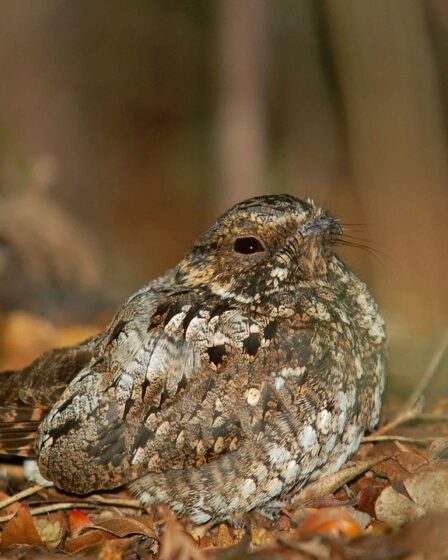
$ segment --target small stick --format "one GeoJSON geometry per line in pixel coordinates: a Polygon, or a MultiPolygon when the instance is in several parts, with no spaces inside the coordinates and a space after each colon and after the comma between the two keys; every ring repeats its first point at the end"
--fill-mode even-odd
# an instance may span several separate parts
{"type": "Polygon", "coordinates": [[[392,420],[374,432],[373,432],[371,437],[380,435],[385,433],[402,424],[414,419],[421,414],[421,401],[419,401],[412,410],[404,410],[397,415],[395,419],[392,420]]]}
{"type": "Polygon", "coordinates": [[[415,419],[430,419],[422,414],[423,401],[423,394],[436,372],[448,347],[448,328],[444,333],[440,343],[432,357],[420,381],[410,396],[402,410],[395,419],[381,427],[373,433],[371,437],[377,436],[381,435],[402,424],[415,419]]]}
{"type": "Polygon", "coordinates": [[[362,443],[378,442],[387,441],[394,441],[408,443],[422,444],[423,445],[428,444],[437,439],[440,439],[440,436],[432,436],[420,438],[416,438],[404,436],[384,435],[373,435],[371,436],[367,436],[363,438],[362,443]]]}
{"type": "Polygon", "coordinates": [[[404,411],[409,411],[413,409],[423,394],[437,370],[448,347],[448,328],[444,334],[437,349],[433,355],[420,381],[410,396],[404,408],[404,411]]]}
{"type": "Polygon", "coordinates": [[[34,494],[44,489],[41,485],[35,485],[20,492],[15,495],[5,499],[0,502],[0,510],[11,504],[19,501],[24,498],[34,494]]]}
{"type": "MultiPolygon", "coordinates": [[[[30,510],[31,515],[35,516],[53,512],[54,511],[70,509],[96,509],[97,505],[93,504],[77,503],[57,503],[59,504],[54,504],[31,509],[30,510]]],[[[0,517],[0,523],[6,522],[12,519],[17,513],[12,513],[12,514],[0,517]]]]}
{"type": "Polygon", "coordinates": [[[389,458],[387,455],[365,460],[348,466],[338,472],[329,474],[308,484],[305,488],[296,495],[292,497],[291,502],[292,506],[304,505],[314,499],[323,497],[334,492],[361,474],[368,470],[373,466],[389,458]]]}
{"type": "Polygon", "coordinates": [[[85,498],[87,503],[98,503],[102,504],[115,506],[120,507],[127,507],[137,509],[142,509],[142,506],[139,501],[135,499],[117,498],[110,498],[99,495],[94,495],[89,498],[85,498]]]}

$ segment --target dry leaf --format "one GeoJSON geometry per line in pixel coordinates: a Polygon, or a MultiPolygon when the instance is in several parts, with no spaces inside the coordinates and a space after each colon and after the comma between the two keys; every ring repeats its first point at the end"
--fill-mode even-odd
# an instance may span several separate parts
{"type": "Polygon", "coordinates": [[[80,509],[75,509],[70,511],[69,515],[69,519],[70,537],[73,539],[79,536],[82,530],[88,527],[93,525],[93,521],[84,513],[80,509]]]}
{"type": "Polygon", "coordinates": [[[375,504],[375,511],[377,519],[383,523],[396,528],[401,527],[424,514],[425,510],[421,507],[417,505],[405,496],[397,492],[392,486],[388,486],[382,491],[375,504]]]}
{"type": "Polygon", "coordinates": [[[87,548],[102,541],[111,540],[117,538],[110,534],[99,530],[89,532],[88,534],[77,536],[79,537],[74,538],[70,538],[66,540],[64,550],[70,553],[78,552],[87,548]]]}
{"type": "Polygon", "coordinates": [[[5,524],[1,537],[1,544],[0,548],[4,550],[13,545],[19,544],[34,545],[42,545],[43,543],[38,531],[35,525],[28,506],[22,504],[15,517],[5,524]]]}
{"type": "Polygon", "coordinates": [[[266,546],[276,541],[277,537],[276,532],[262,527],[254,527],[251,532],[251,545],[254,547],[261,547],[266,546]]]}
{"type": "Polygon", "coordinates": [[[160,555],[160,560],[206,560],[206,556],[204,554],[198,547],[192,537],[185,532],[177,521],[170,516],[166,515],[166,520],[161,544],[160,555]]]}
{"type": "Polygon", "coordinates": [[[213,543],[215,547],[223,548],[227,548],[233,546],[234,542],[233,538],[230,533],[229,529],[226,525],[221,523],[218,528],[216,536],[213,540],[213,543]]]}
{"type": "Polygon", "coordinates": [[[124,538],[136,535],[156,539],[158,538],[155,531],[140,521],[133,518],[119,517],[114,517],[98,522],[94,525],[86,527],[81,531],[83,535],[92,530],[100,530],[119,538],[124,538]]]}
{"type": "Polygon", "coordinates": [[[429,470],[424,472],[420,472],[411,476],[404,480],[404,485],[410,497],[417,505],[422,507],[426,512],[437,511],[444,511],[448,510],[448,470],[429,470]]]}
{"type": "Polygon", "coordinates": [[[292,505],[306,504],[313,500],[332,494],[342,486],[379,463],[385,460],[385,457],[380,456],[351,464],[337,472],[322,477],[310,483],[303,490],[293,497],[291,501],[292,505]]]}
{"type": "Polygon", "coordinates": [[[61,525],[58,521],[49,521],[44,518],[42,519],[36,519],[34,522],[37,530],[43,543],[50,548],[56,548],[60,543],[62,539],[63,535],[63,531],[61,525]]]}
{"type": "Polygon", "coordinates": [[[299,528],[295,534],[299,537],[311,534],[324,534],[335,538],[339,537],[352,538],[360,535],[361,531],[360,527],[350,514],[340,508],[326,508],[319,510],[315,510],[309,515],[305,521],[299,528]]]}
{"type": "Polygon", "coordinates": [[[357,507],[360,511],[369,514],[372,518],[375,514],[375,503],[382,490],[387,486],[387,481],[379,478],[374,475],[372,476],[364,476],[357,484],[358,491],[356,495],[357,507]]]}

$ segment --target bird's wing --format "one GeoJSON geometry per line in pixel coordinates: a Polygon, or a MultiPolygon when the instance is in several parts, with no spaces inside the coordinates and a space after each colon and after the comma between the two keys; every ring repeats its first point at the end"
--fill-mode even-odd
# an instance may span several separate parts
{"type": "MultiPolygon", "coordinates": [[[[259,369],[249,361],[244,369],[224,337],[228,337],[219,326],[223,321],[222,317],[203,310],[203,302],[199,305],[190,293],[174,292],[168,294],[147,292],[132,314],[118,314],[95,359],[75,378],[42,424],[37,444],[41,473],[64,489],[80,493],[118,486],[150,470],[157,471],[206,462],[235,447],[249,428],[250,419],[239,404],[239,395],[251,376],[255,378],[259,369]],[[223,356],[226,343],[229,348],[228,356],[223,356]]],[[[227,317],[226,329],[240,329],[241,339],[250,335],[248,326],[237,322],[232,327],[227,317]]]]}
{"type": "MultiPolygon", "coordinates": [[[[74,380],[42,425],[38,442],[39,464],[43,475],[65,490],[80,493],[119,486],[146,474],[203,465],[239,448],[243,441],[256,440],[265,432],[265,424],[275,417],[285,413],[284,404],[271,381],[282,368],[286,357],[274,348],[268,349],[270,327],[267,320],[256,324],[236,310],[221,308],[217,304],[197,305],[191,295],[171,295],[131,316],[127,323],[118,319],[112,338],[104,342],[103,353],[74,380]]],[[[304,333],[301,340],[290,339],[289,346],[299,345],[288,361],[291,365],[301,353],[300,344],[309,345],[308,334],[304,333]]]]}
{"type": "Polygon", "coordinates": [[[69,347],[57,349],[44,354],[28,366],[20,370],[0,372],[0,454],[16,455],[30,457],[35,457],[34,444],[38,427],[42,421],[80,371],[89,364],[102,344],[103,339],[113,338],[122,323],[126,322],[141,306],[140,302],[145,299],[151,306],[154,287],[165,289],[172,284],[175,273],[174,269],[168,271],[165,275],[152,281],[130,297],[118,312],[116,317],[106,331],[90,338],[79,344],[69,347]]]}
{"type": "Polygon", "coordinates": [[[69,384],[84,366],[89,362],[100,339],[99,334],[75,346],[57,349],[46,353],[24,369],[13,371],[0,372],[0,454],[17,455],[30,457],[34,456],[34,441],[39,424],[69,384]]]}

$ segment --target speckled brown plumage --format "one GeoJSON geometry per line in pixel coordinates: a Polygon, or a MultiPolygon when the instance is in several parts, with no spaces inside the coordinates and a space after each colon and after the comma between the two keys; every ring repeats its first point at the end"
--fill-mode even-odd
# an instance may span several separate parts
{"type": "Polygon", "coordinates": [[[89,358],[77,373],[76,368],[60,368],[69,384],[46,417],[39,426],[36,448],[41,473],[67,492],[82,493],[125,485],[145,503],[166,502],[178,512],[191,515],[197,523],[266,505],[322,473],[337,470],[358,447],[364,431],[373,427],[378,420],[385,374],[383,321],[367,288],[334,253],[332,241],[342,232],[339,224],[314,203],[286,195],[253,198],[232,208],[202,236],[176,268],[135,294],[123,305],[105,332],[87,343],[89,358]]]}

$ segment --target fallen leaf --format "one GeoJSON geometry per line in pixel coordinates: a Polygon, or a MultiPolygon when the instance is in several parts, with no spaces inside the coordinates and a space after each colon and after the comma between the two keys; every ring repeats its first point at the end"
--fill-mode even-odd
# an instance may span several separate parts
{"type": "Polygon", "coordinates": [[[337,538],[339,537],[352,538],[361,534],[361,528],[351,515],[340,508],[327,508],[315,511],[308,516],[304,522],[298,529],[295,534],[299,537],[311,534],[324,534],[328,536],[337,538]]]}
{"type": "Polygon", "coordinates": [[[440,437],[435,439],[430,445],[427,450],[427,455],[430,460],[444,459],[448,458],[448,438],[444,437],[440,437]]]}
{"type": "Polygon", "coordinates": [[[407,470],[394,458],[396,457],[392,457],[372,467],[372,470],[378,477],[387,479],[390,482],[400,481],[404,479],[409,474],[407,470]]]}
{"type": "Polygon", "coordinates": [[[21,505],[15,517],[5,524],[4,529],[3,527],[0,549],[4,550],[13,545],[21,544],[32,545],[42,545],[43,543],[38,531],[35,525],[28,506],[26,505],[21,505]]]}
{"type": "Polygon", "coordinates": [[[230,533],[229,529],[226,524],[221,523],[218,528],[216,536],[213,540],[213,543],[215,547],[223,548],[227,548],[233,546],[234,542],[233,538],[230,533]]]}
{"type": "Polygon", "coordinates": [[[69,516],[69,520],[70,536],[72,539],[78,537],[81,531],[86,528],[93,525],[93,521],[84,513],[80,509],[75,509],[70,511],[69,516]]]}
{"type": "Polygon", "coordinates": [[[443,511],[448,510],[448,470],[431,470],[420,472],[409,477],[404,480],[404,485],[410,497],[417,505],[422,507],[426,512],[437,511],[443,511]]]}
{"type": "Polygon", "coordinates": [[[358,482],[357,486],[358,490],[356,494],[356,499],[357,507],[360,511],[369,514],[372,518],[375,514],[375,503],[382,490],[387,486],[387,481],[384,479],[380,479],[374,475],[372,476],[365,476],[358,482]]]}
{"type": "Polygon", "coordinates": [[[419,560],[439,560],[447,557],[448,543],[448,533],[446,529],[448,525],[448,512],[439,514],[427,514],[409,523],[406,527],[391,534],[364,536],[346,543],[341,543],[342,551],[342,557],[363,560],[396,560],[405,558],[419,560]]]}
{"type": "Polygon", "coordinates": [[[251,545],[254,547],[260,547],[268,545],[276,541],[277,537],[276,532],[262,527],[254,527],[251,532],[251,545]]]}
{"type": "MultiPolygon", "coordinates": [[[[2,516],[5,515],[14,514],[20,509],[21,505],[19,501],[16,501],[6,506],[1,509],[2,515],[2,516]]],[[[1,501],[10,499],[10,496],[4,493],[5,492],[0,492],[0,503],[1,501]]]]}
{"type": "Polygon", "coordinates": [[[96,530],[103,531],[119,538],[129,537],[135,535],[148,537],[149,538],[158,539],[158,538],[154,530],[149,527],[145,524],[133,518],[119,517],[114,517],[97,522],[96,524],[85,527],[81,532],[83,535],[92,530],[96,530]]]}
{"type": "Polygon", "coordinates": [[[73,553],[81,551],[89,547],[102,541],[111,540],[117,538],[110,534],[99,530],[95,530],[97,531],[92,531],[87,534],[79,536],[75,538],[69,538],[66,540],[64,548],[66,552],[73,553]]]}
{"type": "Polygon", "coordinates": [[[36,528],[43,543],[50,548],[54,549],[59,545],[62,539],[63,535],[63,530],[60,523],[57,521],[50,521],[44,518],[42,519],[36,519],[34,522],[36,528]]]}
{"type": "Polygon", "coordinates": [[[351,464],[337,472],[322,477],[310,483],[300,492],[291,499],[291,505],[306,504],[311,501],[331,494],[337,490],[342,486],[379,463],[385,460],[387,457],[380,456],[351,464]]]}
{"type": "Polygon", "coordinates": [[[378,498],[375,505],[375,512],[378,520],[394,528],[399,528],[416,519],[424,514],[425,510],[421,507],[417,505],[404,495],[399,493],[391,486],[387,486],[381,493],[378,498]]]}
{"type": "Polygon", "coordinates": [[[165,524],[164,532],[161,543],[160,554],[160,560],[206,560],[204,553],[200,550],[191,536],[187,534],[175,520],[169,519],[165,524]]]}

